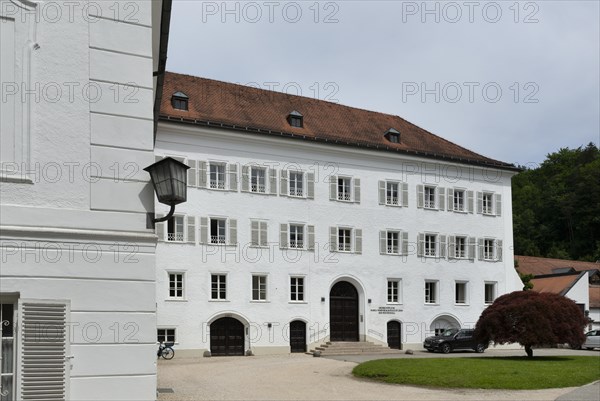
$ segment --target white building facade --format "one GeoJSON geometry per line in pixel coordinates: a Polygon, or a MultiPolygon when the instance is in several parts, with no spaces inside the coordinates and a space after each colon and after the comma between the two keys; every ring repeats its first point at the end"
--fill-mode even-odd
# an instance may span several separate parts
{"type": "Polygon", "coordinates": [[[155,233],[147,225],[147,213],[154,211],[153,189],[143,168],[154,162],[154,102],[161,83],[153,74],[163,68],[171,1],[102,1],[54,2],[19,0],[0,0],[1,94],[0,237],[1,263],[0,297],[2,326],[0,376],[1,400],[40,399],[105,400],[156,399],[155,233]]]}
{"type": "MultiPolygon", "coordinates": [[[[345,113],[371,113],[325,102],[268,92],[274,99],[262,106],[245,104],[248,88],[168,73],[156,143],[157,158],[171,156],[189,164],[188,201],[178,207],[175,218],[157,226],[158,339],[175,343],[180,353],[226,355],[302,352],[326,341],[369,341],[397,348],[420,348],[425,337],[449,327],[473,327],[484,308],[500,295],[522,288],[513,266],[511,184],[515,169],[507,165],[492,165],[393,149],[421,134],[425,141],[438,141],[432,135],[394,117],[374,113],[371,134],[392,144],[390,149],[351,145],[375,140],[368,136],[337,143],[313,134],[317,108],[334,119],[345,113]],[[244,116],[219,121],[218,110],[208,105],[218,105],[253,113],[260,106],[280,114],[279,128],[289,125],[287,132],[268,129],[271,120],[255,115],[252,127],[244,116]]],[[[156,212],[164,215],[169,209],[159,207],[156,212]]]]}

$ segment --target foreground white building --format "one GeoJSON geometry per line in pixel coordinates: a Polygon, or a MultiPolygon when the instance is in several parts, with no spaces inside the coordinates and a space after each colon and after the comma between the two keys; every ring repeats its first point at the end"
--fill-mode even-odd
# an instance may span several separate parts
{"type": "MultiPolygon", "coordinates": [[[[210,80],[167,73],[156,146],[157,157],[172,156],[189,164],[188,203],[178,206],[175,218],[157,227],[158,340],[174,341],[180,353],[223,355],[301,352],[325,341],[371,341],[396,347],[420,347],[424,337],[445,328],[473,326],[484,308],[498,296],[523,287],[513,266],[511,178],[517,170],[511,165],[485,158],[436,136],[400,118],[308,98],[287,95],[210,80]]],[[[165,214],[168,210],[159,206],[156,212],[165,214]]]]}
{"type": "Polygon", "coordinates": [[[0,34],[2,99],[0,113],[1,136],[0,181],[0,307],[2,323],[0,377],[1,400],[95,400],[156,399],[155,233],[147,227],[147,213],[153,211],[153,190],[143,169],[154,161],[154,105],[160,91],[165,59],[171,1],[100,1],[52,2],[20,0],[0,0],[0,34]]]}

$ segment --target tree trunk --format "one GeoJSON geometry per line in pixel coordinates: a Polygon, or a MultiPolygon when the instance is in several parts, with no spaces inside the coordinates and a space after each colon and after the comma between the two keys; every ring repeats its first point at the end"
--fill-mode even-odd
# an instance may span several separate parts
{"type": "Polygon", "coordinates": [[[525,351],[528,357],[531,358],[533,357],[533,350],[531,346],[529,345],[525,345],[525,351]]]}

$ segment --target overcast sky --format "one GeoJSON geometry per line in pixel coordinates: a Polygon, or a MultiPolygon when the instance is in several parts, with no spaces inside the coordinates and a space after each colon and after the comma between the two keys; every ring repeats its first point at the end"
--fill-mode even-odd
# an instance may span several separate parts
{"type": "Polygon", "coordinates": [[[440,136],[489,157],[517,164],[540,163],[547,154],[563,147],[576,147],[600,140],[600,10],[598,1],[539,1],[533,2],[497,1],[417,2],[405,1],[275,1],[237,2],[174,0],[167,67],[171,71],[318,98],[356,107],[398,115],[440,136]]]}

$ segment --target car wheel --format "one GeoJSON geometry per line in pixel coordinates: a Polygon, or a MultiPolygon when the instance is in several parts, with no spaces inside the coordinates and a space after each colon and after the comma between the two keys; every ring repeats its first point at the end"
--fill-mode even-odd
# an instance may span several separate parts
{"type": "Polygon", "coordinates": [[[451,346],[448,344],[446,343],[442,345],[440,349],[441,349],[442,352],[446,354],[450,352],[451,350],[451,346]]]}
{"type": "Polygon", "coordinates": [[[482,353],[484,352],[486,348],[484,344],[478,344],[476,347],[475,351],[478,353],[482,353]]]}

